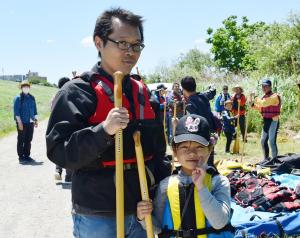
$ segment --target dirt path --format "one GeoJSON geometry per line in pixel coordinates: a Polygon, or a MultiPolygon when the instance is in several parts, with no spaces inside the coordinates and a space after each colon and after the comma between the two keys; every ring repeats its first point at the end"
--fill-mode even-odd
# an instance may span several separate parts
{"type": "Polygon", "coordinates": [[[0,215],[0,237],[10,238],[12,237],[29,238],[36,237],[40,238],[47,237],[72,237],[71,204],[70,186],[66,184],[56,184],[54,177],[54,164],[49,161],[46,156],[45,134],[47,122],[43,121],[35,131],[32,145],[31,156],[37,161],[36,165],[19,165],[16,152],[16,132],[0,140],[0,215]]]}

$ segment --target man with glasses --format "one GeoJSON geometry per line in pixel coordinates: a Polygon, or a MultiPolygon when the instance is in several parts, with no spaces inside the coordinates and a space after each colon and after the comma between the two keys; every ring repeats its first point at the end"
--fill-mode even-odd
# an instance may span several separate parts
{"type": "Polygon", "coordinates": [[[73,233],[75,237],[88,238],[100,237],[107,238],[116,237],[115,154],[114,135],[119,129],[123,129],[124,153],[124,175],[125,233],[127,238],[146,237],[146,233],[136,219],[136,203],[141,200],[139,181],[133,137],[133,132],[137,129],[141,131],[141,138],[148,178],[150,191],[170,170],[162,163],[166,148],[163,128],[157,119],[151,106],[146,86],[142,81],[135,80],[129,73],[137,62],[144,47],[143,29],[141,17],[123,9],[118,8],[106,11],[97,19],[94,31],[94,42],[101,60],[93,67],[91,72],[87,72],[68,83],[58,93],[55,99],[46,134],[47,146],[47,154],[50,160],[62,167],[74,170],[72,181],[72,209],[74,229],[73,233]],[[113,94],[114,89],[112,75],[117,71],[124,72],[123,87],[123,107],[114,109],[113,94]]]}

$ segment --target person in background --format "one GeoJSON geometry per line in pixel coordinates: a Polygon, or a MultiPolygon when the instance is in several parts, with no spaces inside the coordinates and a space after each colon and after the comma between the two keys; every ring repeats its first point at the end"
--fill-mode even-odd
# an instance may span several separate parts
{"type": "Polygon", "coordinates": [[[239,85],[237,85],[232,89],[234,93],[232,97],[231,98],[232,103],[233,101],[232,111],[234,116],[237,116],[238,114],[238,100],[240,100],[240,106],[239,121],[239,125],[237,125],[237,119],[236,122],[236,126],[239,126],[244,141],[246,142],[245,134],[246,126],[246,104],[247,100],[244,94],[243,93],[243,88],[239,85]]]}
{"type": "Polygon", "coordinates": [[[216,95],[216,89],[214,85],[209,85],[207,90],[201,93],[203,94],[207,97],[209,101],[213,100],[216,95]]]}
{"type": "Polygon", "coordinates": [[[269,151],[268,140],[271,147],[272,154],[272,158],[276,158],[278,154],[277,140],[277,136],[279,127],[279,121],[281,109],[281,100],[280,96],[272,91],[272,84],[271,80],[267,79],[263,79],[262,84],[262,90],[264,94],[261,98],[255,97],[254,98],[255,94],[251,93],[250,98],[250,103],[251,107],[260,111],[263,119],[263,127],[261,139],[261,143],[264,159],[269,159],[269,151]]]}
{"type": "Polygon", "coordinates": [[[154,95],[155,95],[156,101],[159,102],[160,106],[160,118],[163,123],[164,113],[164,103],[166,103],[166,96],[165,98],[167,87],[166,88],[164,84],[159,84],[157,87],[157,88],[154,95]]]}
{"type": "MultiPolygon", "coordinates": [[[[54,176],[55,180],[62,180],[61,174],[62,176],[63,168],[61,166],[57,165],[56,164],[55,172],[54,176]]],[[[58,84],[58,88],[61,89],[65,83],[69,82],[70,80],[71,79],[67,77],[63,77],[59,79],[58,84]]],[[[68,169],[66,169],[65,180],[65,182],[71,182],[72,180],[72,170],[68,169]]],[[[52,110],[53,103],[55,99],[55,96],[54,96],[51,102],[51,108],[52,110]]],[[[71,73],[75,72],[76,75],[76,71],[74,71],[71,73]]]]}
{"type": "Polygon", "coordinates": [[[224,102],[224,109],[221,114],[222,114],[223,128],[224,133],[226,137],[226,140],[225,153],[230,153],[230,146],[233,139],[233,137],[235,133],[235,121],[236,117],[232,116],[231,112],[232,108],[232,101],[230,100],[228,100],[224,102]]]}
{"type": "Polygon", "coordinates": [[[228,100],[230,100],[230,94],[228,92],[228,86],[226,85],[224,85],[222,89],[222,93],[220,93],[220,94],[217,98],[215,102],[215,110],[220,116],[223,110],[224,112],[224,103],[228,100]]]}
{"type": "Polygon", "coordinates": [[[14,118],[16,122],[18,134],[17,141],[17,151],[19,159],[19,163],[22,164],[30,162],[35,162],[30,156],[31,148],[31,142],[33,138],[34,127],[38,126],[37,112],[37,108],[36,103],[34,96],[30,94],[30,84],[26,79],[20,83],[21,93],[14,98],[13,106],[14,110],[14,118]]]}
{"type": "Polygon", "coordinates": [[[168,126],[169,130],[169,142],[171,142],[173,135],[173,131],[172,120],[174,116],[174,106],[176,101],[176,118],[180,119],[184,114],[184,106],[183,97],[182,93],[180,89],[180,84],[176,82],[174,82],[172,87],[172,91],[169,95],[167,99],[167,102],[169,114],[168,126]]]}

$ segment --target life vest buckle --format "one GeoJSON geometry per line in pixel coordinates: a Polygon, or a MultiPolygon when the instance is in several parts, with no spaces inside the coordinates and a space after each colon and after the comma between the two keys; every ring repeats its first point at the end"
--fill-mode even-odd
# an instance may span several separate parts
{"type": "MultiPolygon", "coordinates": [[[[196,230],[194,229],[190,229],[188,230],[182,230],[182,236],[179,236],[185,238],[191,237],[195,237],[196,235],[196,230]]],[[[177,232],[177,233],[178,234],[180,231],[177,232]]]]}

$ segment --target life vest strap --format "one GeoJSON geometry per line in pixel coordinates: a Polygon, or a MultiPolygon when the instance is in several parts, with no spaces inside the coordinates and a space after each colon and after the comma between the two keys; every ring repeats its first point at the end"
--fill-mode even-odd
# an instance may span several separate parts
{"type": "Polygon", "coordinates": [[[137,95],[140,106],[140,119],[144,119],[144,113],[145,99],[143,90],[143,86],[141,82],[137,81],[136,82],[139,88],[138,95],[137,95]]]}
{"type": "Polygon", "coordinates": [[[199,229],[180,230],[163,230],[158,236],[158,238],[165,238],[174,237],[174,236],[186,238],[190,237],[194,237],[199,235],[212,234],[218,234],[222,232],[230,232],[234,233],[235,232],[235,228],[229,223],[224,227],[218,230],[212,227],[210,227],[199,229]]]}
{"type": "MultiPolygon", "coordinates": [[[[143,85],[141,82],[137,81],[132,81],[135,82],[138,86],[138,88],[137,99],[139,103],[140,112],[140,116],[139,114],[141,120],[145,118],[144,113],[145,115],[145,97],[144,92],[143,85]]],[[[113,91],[108,84],[103,81],[103,80],[98,79],[94,81],[96,82],[96,84],[100,86],[104,91],[105,93],[109,98],[112,103],[114,103],[114,96],[113,91]]]]}
{"type": "Polygon", "coordinates": [[[109,98],[112,103],[114,103],[114,97],[113,92],[109,86],[104,82],[101,80],[96,80],[95,82],[101,87],[102,87],[106,94],[109,98]]]}

